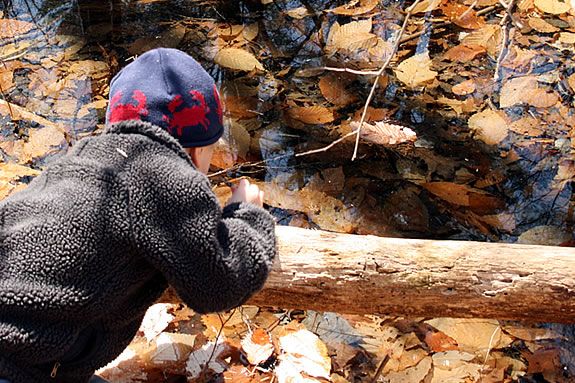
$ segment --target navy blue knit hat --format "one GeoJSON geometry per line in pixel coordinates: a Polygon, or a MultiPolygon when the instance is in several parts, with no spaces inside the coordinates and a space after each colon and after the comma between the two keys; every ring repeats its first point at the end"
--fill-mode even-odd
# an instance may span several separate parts
{"type": "Polygon", "coordinates": [[[108,124],[129,120],[140,120],[149,122],[166,130],[179,141],[183,147],[193,147],[206,146],[218,140],[223,135],[222,111],[219,94],[213,79],[192,57],[181,51],[175,49],[159,48],[147,52],[125,67],[112,79],[110,87],[110,98],[106,118],[108,124]]]}

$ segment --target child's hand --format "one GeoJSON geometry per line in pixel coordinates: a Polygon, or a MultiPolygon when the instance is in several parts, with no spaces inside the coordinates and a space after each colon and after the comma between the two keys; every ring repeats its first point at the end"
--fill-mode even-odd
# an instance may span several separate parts
{"type": "Polygon", "coordinates": [[[258,186],[254,184],[250,184],[247,179],[241,179],[237,187],[232,189],[232,195],[228,201],[228,205],[235,202],[248,202],[260,207],[263,207],[264,192],[260,190],[258,186]]]}

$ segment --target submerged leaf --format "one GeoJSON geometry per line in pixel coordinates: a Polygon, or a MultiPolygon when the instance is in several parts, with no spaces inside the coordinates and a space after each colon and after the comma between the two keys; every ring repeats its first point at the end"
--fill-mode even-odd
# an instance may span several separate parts
{"type": "Polygon", "coordinates": [[[356,16],[367,13],[373,10],[378,4],[379,0],[359,0],[359,6],[357,6],[358,0],[353,0],[349,3],[327,11],[339,15],[352,16],[356,16]]]}
{"type": "Polygon", "coordinates": [[[235,70],[247,71],[251,71],[256,69],[262,71],[266,70],[253,54],[242,49],[236,48],[224,48],[217,53],[214,60],[218,65],[235,70]]]}
{"type": "Polygon", "coordinates": [[[306,124],[326,124],[334,121],[334,116],[332,111],[328,108],[315,105],[317,106],[301,107],[297,107],[289,108],[286,113],[291,118],[298,121],[302,122],[306,124]]]}
{"type": "Polygon", "coordinates": [[[0,39],[6,39],[17,38],[35,28],[35,25],[32,23],[19,20],[11,19],[0,18],[0,39]]]}
{"type": "MultiPolygon", "coordinates": [[[[416,133],[412,130],[410,128],[384,121],[378,121],[373,125],[364,122],[360,134],[362,139],[369,142],[382,145],[394,145],[409,142],[414,142],[417,138],[416,133]]],[[[350,125],[353,130],[357,130],[359,127],[359,122],[353,121],[350,125]]]]}
{"type": "Polygon", "coordinates": [[[507,137],[509,128],[508,123],[499,111],[495,111],[490,109],[486,109],[471,116],[468,121],[470,129],[474,130],[479,139],[489,145],[496,145],[502,142],[507,137]]]}
{"type": "Polygon", "coordinates": [[[430,69],[432,64],[432,60],[429,57],[428,53],[423,53],[412,56],[400,63],[395,70],[396,77],[409,87],[416,87],[430,81],[434,80],[438,73],[430,69]]]}
{"type": "Polygon", "coordinates": [[[353,51],[359,49],[368,49],[376,45],[377,41],[377,36],[371,33],[372,23],[372,19],[367,19],[365,20],[355,21],[342,25],[337,22],[333,24],[329,32],[326,47],[326,51],[330,52],[334,52],[339,50],[344,51],[353,51]]]}

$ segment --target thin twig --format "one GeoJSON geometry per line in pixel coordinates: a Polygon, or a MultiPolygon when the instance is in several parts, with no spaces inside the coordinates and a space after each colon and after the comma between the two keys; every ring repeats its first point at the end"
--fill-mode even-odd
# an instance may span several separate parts
{"type": "MultiPolygon", "coordinates": [[[[13,122],[15,121],[15,117],[14,113],[12,109],[11,103],[9,103],[2,87],[0,83],[0,92],[4,101],[5,101],[8,107],[9,112],[11,119],[13,122]]],[[[4,66],[6,70],[9,70],[7,66],[3,60],[0,60],[0,63],[4,66]]]]}
{"type": "Polygon", "coordinates": [[[504,59],[508,52],[512,42],[510,38],[509,21],[510,19],[512,22],[512,10],[515,6],[516,0],[512,0],[508,3],[506,3],[502,0],[499,1],[501,5],[505,6],[505,14],[500,23],[503,34],[501,42],[501,46],[496,65],[494,76],[494,81],[498,84],[501,78],[500,72],[501,70],[501,65],[504,59]]]}
{"type": "Polygon", "coordinates": [[[202,369],[200,376],[203,376],[204,373],[207,369],[215,353],[218,344],[219,338],[224,329],[225,326],[235,313],[236,309],[234,308],[231,313],[229,317],[224,321],[223,321],[220,313],[217,313],[221,323],[221,326],[218,332],[214,341],[214,346],[210,355],[202,369]]]}
{"type": "Polygon", "coordinates": [[[474,0],[474,1],[468,8],[468,9],[463,12],[458,18],[460,20],[461,20],[467,16],[477,5],[479,0],[474,0]]]}
{"type": "Polygon", "coordinates": [[[389,360],[390,359],[389,355],[386,354],[384,358],[380,363],[376,372],[372,380],[371,379],[371,383],[376,383],[383,370],[385,366],[389,360]]]}
{"type": "Polygon", "coordinates": [[[346,72],[354,74],[363,75],[378,75],[380,71],[371,71],[355,70],[350,68],[326,67],[324,67],[318,68],[322,70],[341,72],[346,72]]]}
{"type": "Polygon", "coordinates": [[[352,162],[357,156],[357,151],[358,149],[361,130],[366,117],[368,108],[375,93],[375,90],[377,87],[379,79],[382,75],[390,63],[392,59],[395,55],[401,42],[401,38],[407,26],[407,24],[412,14],[413,9],[418,5],[421,0],[416,0],[411,6],[407,8],[407,12],[401,29],[398,34],[393,45],[392,51],[391,51],[386,60],[379,70],[364,106],[364,107],[360,121],[357,131],[356,140],[354,150],[352,157],[352,162]]]}

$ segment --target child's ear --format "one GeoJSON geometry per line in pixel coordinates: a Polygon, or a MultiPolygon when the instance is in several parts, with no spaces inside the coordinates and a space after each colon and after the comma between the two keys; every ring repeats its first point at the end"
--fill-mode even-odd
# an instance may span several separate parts
{"type": "Polygon", "coordinates": [[[199,153],[201,148],[195,147],[188,147],[190,148],[186,148],[186,150],[192,161],[197,168],[199,165],[199,153]]]}

